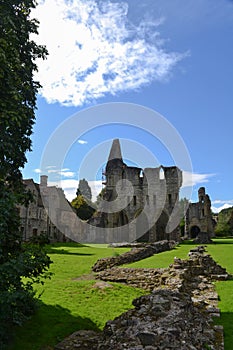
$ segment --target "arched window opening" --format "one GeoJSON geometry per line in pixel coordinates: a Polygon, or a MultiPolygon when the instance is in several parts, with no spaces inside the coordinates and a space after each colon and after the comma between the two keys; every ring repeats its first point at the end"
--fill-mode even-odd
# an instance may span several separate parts
{"type": "Polygon", "coordinates": [[[160,169],[159,176],[160,180],[164,180],[165,178],[164,171],[161,167],[160,169]]]}
{"type": "Polygon", "coordinates": [[[190,235],[192,239],[197,237],[200,231],[200,228],[197,226],[192,226],[190,230],[190,235]]]}

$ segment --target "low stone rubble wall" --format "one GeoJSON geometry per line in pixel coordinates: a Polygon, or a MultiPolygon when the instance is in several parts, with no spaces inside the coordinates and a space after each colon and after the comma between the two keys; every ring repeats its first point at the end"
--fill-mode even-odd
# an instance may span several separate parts
{"type": "Polygon", "coordinates": [[[109,257],[105,258],[99,259],[92,268],[93,272],[98,272],[104,270],[117,266],[130,263],[144,259],[158,253],[172,249],[178,244],[174,241],[163,240],[158,242],[147,244],[145,246],[137,247],[133,247],[130,251],[125,253],[118,256],[109,257]]]}
{"type": "Polygon", "coordinates": [[[99,333],[91,331],[78,331],[55,347],[56,350],[90,349],[95,350],[123,350],[127,349],[138,350],[167,350],[171,349],[184,350],[202,350],[206,349],[217,350],[224,350],[223,333],[223,328],[213,324],[213,317],[221,315],[217,307],[218,297],[212,282],[219,279],[223,280],[229,278],[226,270],[217,264],[210,256],[206,254],[203,247],[199,247],[190,251],[188,260],[174,259],[174,263],[165,269],[128,269],[114,268],[97,273],[97,278],[109,281],[118,281],[150,290],[150,294],[138,298],[133,301],[134,309],[129,310],[113,320],[107,322],[103,331],[99,333]]]}
{"type": "Polygon", "coordinates": [[[104,281],[119,282],[127,284],[136,287],[142,288],[149,291],[162,287],[179,290],[182,285],[183,289],[186,284],[192,284],[193,278],[201,276],[209,279],[210,280],[223,280],[228,278],[228,275],[225,269],[220,266],[214,261],[210,255],[204,254],[205,250],[200,246],[197,248],[190,251],[188,260],[185,260],[174,258],[174,263],[168,268],[152,269],[154,268],[118,268],[114,267],[97,273],[96,277],[104,281]]]}
{"type": "Polygon", "coordinates": [[[104,281],[118,282],[123,283],[150,291],[157,287],[161,285],[161,277],[164,272],[169,270],[165,269],[141,268],[121,268],[113,267],[113,268],[102,271],[97,274],[96,278],[100,279],[104,281]]]}

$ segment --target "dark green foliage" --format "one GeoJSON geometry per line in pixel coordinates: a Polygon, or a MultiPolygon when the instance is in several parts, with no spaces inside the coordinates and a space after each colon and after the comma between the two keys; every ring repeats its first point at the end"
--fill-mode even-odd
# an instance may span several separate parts
{"type": "Polygon", "coordinates": [[[37,22],[29,19],[30,9],[36,3],[33,1],[1,1],[0,4],[0,131],[0,160],[1,164],[0,179],[7,177],[11,180],[19,181],[20,173],[19,168],[24,166],[26,160],[25,153],[31,146],[31,142],[30,137],[35,116],[34,112],[36,101],[36,94],[39,87],[39,83],[33,80],[33,73],[37,68],[34,60],[38,57],[44,57],[46,52],[44,48],[37,45],[29,39],[30,33],[37,33],[37,22]]]}
{"type": "Polygon", "coordinates": [[[50,243],[50,239],[48,237],[46,233],[43,233],[37,236],[33,236],[30,238],[30,242],[36,244],[37,244],[42,247],[42,246],[46,246],[45,245],[50,243]]]}
{"type": "Polygon", "coordinates": [[[217,224],[215,228],[215,233],[216,235],[221,237],[231,235],[233,234],[233,207],[225,209],[223,209],[218,215],[218,220],[217,224]]]}
{"type": "Polygon", "coordinates": [[[88,220],[94,213],[95,211],[94,204],[89,201],[86,200],[82,195],[78,195],[75,199],[72,200],[71,204],[74,209],[75,209],[76,213],[80,219],[84,220],[88,220]]]}
{"type": "Polygon", "coordinates": [[[17,202],[17,196],[0,182],[0,272],[0,349],[3,349],[13,325],[20,324],[29,316],[33,313],[35,306],[34,294],[32,285],[41,281],[41,277],[50,277],[46,273],[51,262],[50,258],[37,245],[22,245],[21,238],[19,231],[19,218],[18,211],[15,206],[17,202]]]}
{"type": "Polygon", "coordinates": [[[29,37],[31,33],[37,33],[37,22],[29,18],[31,8],[35,7],[35,2],[27,0],[23,1],[16,0],[0,1],[0,277],[0,346],[2,350],[13,325],[22,323],[24,319],[31,315],[34,310],[35,303],[32,283],[40,281],[40,277],[45,275],[51,262],[47,255],[37,246],[23,246],[19,230],[20,224],[17,206],[28,201],[28,196],[24,191],[20,168],[24,167],[26,160],[25,154],[31,147],[30,137],[35,117],[36,95],[40,84],[33,80],[33,74],[36,69],[35,58],[45,58],[46,51],[43,47],[37,46],[29,37]]]}
{"type": "Polygon", "coordinates": [[[91,201],[92,196],[91,189],[88,183],[85,179],[83,179],[79,181],[79,186],[76,193],[76,198],[73,199],[71,203],[72,206],[75,210],[78,217],[83,220],[87,220],[92,216],[95,211],[95,207],[93,203],[91,201]]]}

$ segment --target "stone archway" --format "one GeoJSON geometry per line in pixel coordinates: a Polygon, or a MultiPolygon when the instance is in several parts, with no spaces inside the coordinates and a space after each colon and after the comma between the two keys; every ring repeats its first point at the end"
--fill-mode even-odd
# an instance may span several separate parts
{"type": "Polygon", "coordinates": [[[190,238],[194,239],[195,238],[197,237],[201,230],[200,229],[197,225],[195,225],[191,227],[190,230],[190,238]]]}

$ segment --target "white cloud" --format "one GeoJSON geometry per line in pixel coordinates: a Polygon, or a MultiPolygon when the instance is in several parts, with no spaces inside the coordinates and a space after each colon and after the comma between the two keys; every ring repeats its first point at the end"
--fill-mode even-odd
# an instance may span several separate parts
{"type": "Polygon", "coordinates": [[[214,176],[216,174],[204,174],[192,173],[185,171],[183,171],[183,182],[182,187],[186,187],[193,186],[203,183],[207,183],[208,182],[210,177],[214,176]]]}
{"type": "Polygon", "coordinates": [[[69,168],[65,168],[60,170],[56,169],[52,169],[50,168],[47,170],[48,174],[55,174],[65,177],[71,177],[71,178],[75,176],[75,172],[70,171],[70,169],[69,168]]]}
{"type": "Polygon", "coordinates": [[[60,171],[65,172],[71,170],[68,168],[64,168],[60,171]]]}
{"type": "Polygon", "coordinates": [[[50,169],[55,168],[57,167],[54,165],[50,165],[52,166],[47,166],[46,169],[50,169]]]}
{"type": "Polygon", "coordinates": [[[118,2],[90,0],[72,0],[68,1],[62,0],[40,0],[36,9],[32,12],[32,16],[40,20],[39,37],[32,37],[38,43],[46,46],[50,54],[46,60],[37,62],[39,70],[37,77],[43,87],[39,93],[50,103],[59,102],[65,105],[73,105],[78,106],[90,102],[107,94],[115,95],[120,92],[137,89],[156,80],[166,80],[173,68],[187,54],[180,54],[173,52],[168,52],[162,47],[164,43],[158,31],[158,26],[162,23],[159,19],[151,21],[143,21],[137,26],[130,22],[127,16],[128,8],[127,2],[118,2]]]}
{"type": "Polygon", "coordinates": [[[92,200],[93,202],[97,200],[96,199],[98,195],[101,191],[103,187],[102,182],[103,181],[100,180],[96,181],[88,181],[89,186],[91,187],[92,195],[92,200]]]}
{"type": "Polygon", "coordinates": [[[48,173],[50,174],[54,173],[58,173],[58,170],[54,169],[48,169],[48,173]]]}
{"type": "Polygon", "coordinates": [[[75,173],[70,171],[63,171],[59,172],[60,175],[66,177],[74,177],[75,175],[75,173]]]}
{"type": "Polygon", "coordinates": [[[34,172],[38,174],[41,173],[41,169],[37,168],[33,170],[35,171],[34,172]]]}
{"type": "Polygon", "coordinates": [[[221,210],[229,208],[233,206],[232,204],[226,203],[224,204],[223,205],[219,207],[211,206],[212,211],[215,213],[219,213],[221,210]]]}
{"type": "Polygon", "coordinates": [[[233,199],[231,200],[220,200],[216,199],[218,200],[214,200],[213,199],[212,204],[224,204],[228,203],[229,205],[233,206],[233,199]]]}
{"type": "Polygon", "coordinates": [[[216,199],[218,200],[212,200],[212,204],[211,208],[214,213],[219,213],[221,210],[229,208],[233,206],[233,199],[231,200],[222,200],[216,199]],[[218,206],[219,205],[221,206],[218,206]]]}
{"type": "Polygon", "coordinates": [[[84,140],[79,139],[77,142],[82,145],[85,144],[89,143],[88,142],[84,140]]]}

